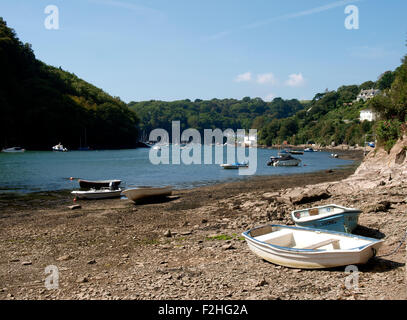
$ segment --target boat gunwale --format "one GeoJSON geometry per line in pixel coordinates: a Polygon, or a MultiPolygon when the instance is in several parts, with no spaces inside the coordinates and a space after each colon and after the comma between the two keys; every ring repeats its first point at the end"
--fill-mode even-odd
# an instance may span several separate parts
{"type": "Polygon", "coordinates": [[[103,194],[116,193],[120,192],[120,195],[123,191],[123,190],[119,188],[120,189],[112,190],[104,190],[104,191],[100,189],[95,190],[94,192],[89,190],[87,191],[79,190],[75,190],[70,193],[72,194],[77,194],[81,195],[94,194],[92,195],[99,194],[103,194]]]}
{"type": "Polygon", "coordinates": [[[277,225],[265,225],[257,227],[247,230],[241,234],[248,240],[260,244],[264,247],[264,246],[282,250],[283,251],[299,252],[310,253],[321,253],[326,252],[335,253],[358,252],[375,244],[379,243],[384,242],[383,240],[351,234],[335,231],[313,228],[293,226],[277,225]],[[324,249],[306,249],[285,247],[264,242],[254,238],[249,233],[253,231],[267,226],[276,227],[280,227],[288,229],[326,233],[356,239],[364,240],[372,242],[362,246],[344,250],[338,249],[332,251],[328,251],[324,249]]]}
{"type": "Polygon", "coordinates": [[[363,211],[359,209],[354,208],[350,208],[334,204],[328,204],[330,205],[326,205],[318,206],[310,208],[295,210],[291,212],[291,216],[294,222],[297,223],[302,223],[315,221],[320,220],[327,218],[331,218],[336,216],[339,215],[351,214],[352,215],[359,215],[363,213],[363,211]],[[326,207],[334,207],[346,210],[344,212],[336,213],[331,213],[322,215],[320,214],[313,216],[301,217],[299,218],[295,217],[295,213],[299,212],[303,212],[308,210],[315,209],[325,208],[326,207]],[[307,219],[308,217],[308,220],[301,220],[303,219],[307,219]]]}

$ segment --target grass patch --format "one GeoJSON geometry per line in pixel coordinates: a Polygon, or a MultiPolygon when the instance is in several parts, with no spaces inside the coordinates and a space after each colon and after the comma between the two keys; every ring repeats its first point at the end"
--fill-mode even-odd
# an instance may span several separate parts
{"type": "Polygon", "coordinates": [[[233,239],[233,237],[232,236],[224,235],[216,235],[218,236],[207,237],[206,240],[213,241],[213,240],[217,240],[224,241],[233,239]]]}

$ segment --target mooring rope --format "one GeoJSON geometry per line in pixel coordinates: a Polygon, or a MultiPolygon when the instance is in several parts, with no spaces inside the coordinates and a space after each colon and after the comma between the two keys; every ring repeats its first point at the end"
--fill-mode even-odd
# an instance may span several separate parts
{"type": "Polygon", "coordinates": [[[379,256],[376,256],[376,258],[379,258],[388,256],[392,255],[397,252],[405,241],[406,241],[407,237],[407,229],[403,237],[400,241],[397,247],[391,252],[390,253],[379,256]]]}

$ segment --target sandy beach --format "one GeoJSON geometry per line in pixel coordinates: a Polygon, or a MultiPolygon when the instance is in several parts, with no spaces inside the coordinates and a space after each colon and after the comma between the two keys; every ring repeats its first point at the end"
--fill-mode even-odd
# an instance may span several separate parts
{"type": "Polygon", "coordinates": [[[356,234],[384,239],[385,243],[377,255],[386,254],[395,248],[407,227],[406,206],[407,186],[394,188],[388,185],[351,194],[330,193],[328,198],[300,205],[294,205],[281,196],[289,189],[339,181],[353,174],[362,157],[361,151],[342,152],[341,157],[356,160],[352,167],[299,175],[255,177],[243,181],[175,191],[170,198],[153,203],[135,204],[128,200],[118,199],[91,201],[77,201],[81,209],[71,210],[67,207],[74,203],[69,192],[45,192],[20,196],[0,195],[0,299],[223,299],[406,299],[405,246],[391,256],[373,259],[359,268],[359,284],[357,290],[347,290],[345,280],[348,275],[343,268],[320,270],[289,269],[266,262],[251,253],[240,233],[250,228],[267,223],[293,224],[290,217],[291,210],[323,204],[334,203],[363,209],[356,234]],[[45,268],[50,265],[57,266],[59,273],[59,288],[48,290],[44,284],[46,279],[45,268]]]}

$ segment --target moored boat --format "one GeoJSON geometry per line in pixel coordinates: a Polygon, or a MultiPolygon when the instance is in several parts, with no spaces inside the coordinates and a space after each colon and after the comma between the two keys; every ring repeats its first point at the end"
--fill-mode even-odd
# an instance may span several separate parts
{"type": "Polygon", "coordinates": [[[301,162],[301,160],[293,157],[290,155],[286,155],[282,156],[274,157],[275,156],[270,157],[270,161],[266,164],[269,166],[298,166],[301,162]]]}
{"type": "Polygon", "coordinates": [[[117,189],[121,182],[121,180],[95,180],[95,181],[79,179],[78,181],[80,186],[80,188],[87,189],[92,189],[90,188],[99,189],[106,187],[111,187],[111,186],[115,189],[117,189]]]}
{"type": "Polygon", "coordinates": [[[61,143],[58,144],[52,147],[52,150],[58,152],[67,152],[68,150],[68,149],[64,147],[61,143]]]}
{"type": "Polygon", "coordinates": [[[101,199],[116,198],[121,196],[122,189],[118,188],[120,189],[101,188],[103,189],[91,189],[87,191],[72,191],[71,193],[78,199],[101,199]]]}
{"type": "Polygon", "coordinates": [[[314,152],[316,151],[312,148],[306,148],[305,147],[304,152],[314,152]]]}
{"type": "Polygon", "coordinates": [[[291,215],[293,220],[297,226],[330,230],[341,232],[346,232],[351,233],[357,226],[359,217],[362,212],[361,210],[353,208],[349,208],[334,204],[320,206],[311,208],[292,211],[291,215]]]}
{"type": "Polygon", "coordinates": [[[243,235],[251,251],[260,257],[272,263],[292,268],[313,269],[329,268],[350,265],[363,264],[367,262],[371,257],[375,256],[384,241],[381,240],[332,231],[299,227],[278,225],[266,225],[249,230],[243,233],[243,235]]]}
{"type": "Polygon", "coordinates": [[[9,153],[18,153],[25,152],[26,150],[20,147],[12,147],[10,148],[6,148],[2,149],[2,152],[9,153]]]}
{"type": "Polygon", "coordinates": [[[244,168],[248,168],[249,164],[248,162],[245,162],[241,163],[225,164],[221,164],[220,166],[225,169],[235,169],[244,168]]]}
{"type": "Polygon", "coordinates": [[[304,153],[304,151],[300,150],[291,150],[290,153],[296,155],[303,155],[304,153]]]}
{"type": "Polygon", "coordinates": [[[167,186],[165,187],[143,187],[133,188],[127,189],[121,192],[130,200],[135,201],[146,198],[171,196],[172,192],[172,188],[171,186],[167,186]]]}

